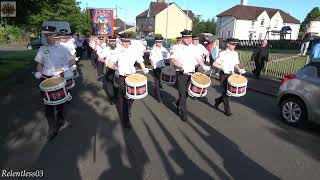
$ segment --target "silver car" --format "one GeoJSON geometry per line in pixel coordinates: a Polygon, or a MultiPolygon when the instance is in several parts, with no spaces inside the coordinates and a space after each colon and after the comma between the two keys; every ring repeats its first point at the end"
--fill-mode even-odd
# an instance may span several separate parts
{"type": "Polygon", "coordinates": [[[308,120],[316,123],[320,124],[320,62],[312,62],[305,66],[295,74],[286,75],[281,82],[281,84],[278,95],[278,103],[280,110],[281,116],[284,122],[290,125],[295,126],[299,125],[308,120]]]}

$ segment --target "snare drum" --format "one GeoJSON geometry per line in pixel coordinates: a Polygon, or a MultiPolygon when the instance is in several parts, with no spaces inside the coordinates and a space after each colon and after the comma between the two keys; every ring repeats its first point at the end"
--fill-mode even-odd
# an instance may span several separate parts
{"type": "Polygon", "coordinates": [[[191,82],[189,86],[188,93],[190,96],[195,97],[202,97],[206,96],[207,92],[207,88],[209,87],[211,83],[211,79],[206,75],[202,73],[198,72],[196,73],[194,73],[191,77],[191,82]]]}
{"type": "Polygon", "coordinates": [[[171,85],[175,84],[176,80],[176,72],[174,68],[170,66],[169,67],[167,66],[163,68],[162,69],[160,77],[161,81],[161,82],[165,83],[169,85],[171,85]]]}
{"type": "Polygon", "coordinates": [[[40,90],[43,97],[44,104],[49,105],[58,105],[64,103],[72,98],[70,94],[66,90],[66,80],[62,77],[55,77],[53,78],[49,78],[41,82],[39,85],[40,90]]]}
{"type": "Polygon", "coordinates": [[[64,72],[64,77],[66,80],[66,89],[68,89],[68,90],[73,88],[75,86],[75,82],[73,76],[73,72],[70,70],[64,72]]]}
{"type": "Polygon", "coordinates": [[[245,95],[246,94],[247,82],[248,82],[246,77],[242,76],[243,75],[239,75],[233,74],[235,75],[231,75],[228,79],[227,90],[226,94],[229,96],[240,97],[245,95]]]}
{"type": "Polygon", "coordinates": [[[128,99],[141,99],[147,96],[148,95],[147,86],[147,80],[146,76],[139,74],[132,74],[125,78],[126,90],[126,95],[128,99]]]}

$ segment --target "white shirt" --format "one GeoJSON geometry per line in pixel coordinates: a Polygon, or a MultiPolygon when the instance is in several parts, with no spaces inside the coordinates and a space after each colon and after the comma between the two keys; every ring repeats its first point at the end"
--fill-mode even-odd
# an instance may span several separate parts
{"type": "Polygon", "coordinates": [[[180,62],[183,66],[182,68],[185,74],[186,73],[191,73],[195,71],[195,62],[199,62],[197,61],[201,59],[195,52],[194,54],[194,47],[191,45],[185,46],[187,45],[181,44],[177,45],[176,44],[172,50],[171,58],[176,60],[180,62]]]}
{"type": "Polygon", "coordinates": [[[43,64],[43,68],[41,73],[47,76],[50,76],[59,74],[63,68],[67,69],[69,66],[68,64],[71,59],[73,59],[73,57],[64,46],[57,44],[55,45],[49,45],[41,46],[39,49],[35,58],[35,61],[41,64],[43,64]]]}
{"type": "Polygon", "coordinates": [[[60,42],[60,45],[64,46],[70,53],[71,55],[75,55],[76,51],[73,45],[67,42],[60,42]]]}
{"type": "Polygon", "coordinates": [[[170,57],[170,53],[163,47],[158,47],[154,46],[151,50],[150,55],[150,59],[153,63],[153,67],[154,69],[159,68],[161,68],[165,66],[164,58],[165,59],[169,59],[170,57]]]}
{"type": "Polygon", "coordinates": [[[114,64],[118,63],[117,62],[117,57],[118,49],[116,49],[118,48],[112,49],[109,47],[107,47],[106,53],[106,57],[104,58],[106,58],[105,62],[106,66],[109,61],[110,61],[114,64]]]}
{"type": "Polygon", "coordinates": [[[78,36],[75,41],[76,46],[78,47],[82,47],[84,42],[83,38],[81,37],[78,38],[78,36]]]}
{"type": "Polygon", "coordinates": [[[239,64],[239,56],[237,52],[235,51],[231,51],[228,49],[225,50],[219,53],[218,58],[217,56],[216,62],[217,64],[222,65],[224,73],[226,74],[230,74],[234,72],[234,69],[235,65],[239,64]]]}
{"type": "MultiPolygon", "coordinates": [[[[207,49],[201,44],[196,45],[192,44],[192,45],[194,48],[194,53],[196,53],[199,58],[202,59],[203,55],[207,56],[209,53],[207,49]]],[[[199,64],[197,60],[195,63],[197,65],[199,64]]]]}
{"type": "Polygon", "coordinates": [[[134,66],[135,62],[142,63],[143,63],[143,59],[141,55],[140,57],[139,51],[138,53],[135,48],[130,45],[128,48],[122,47],[117,47],[117,57],[116,61],[118,64],[119,71],[119,75],[123,75],[121,76],[133,74],[137,71],[136,70],[134,66]]]}
{"type": "Polygon", "coordinates": [[[141,55],[142,57],[144,52],[146,50],[146,46],[144,46],[142,41],[140,40],[131,40],[131,46],[135,48],[141,55]]]}

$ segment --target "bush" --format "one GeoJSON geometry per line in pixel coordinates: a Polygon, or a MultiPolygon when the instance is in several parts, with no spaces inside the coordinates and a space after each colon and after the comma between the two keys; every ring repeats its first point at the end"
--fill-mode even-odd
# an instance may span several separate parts
{"type": "Polygon", "coordinates": [[[24,38],[24,31],[20,28],[16,26],[4,24],[1,24],[0,29],[0,44],[5,44],[10,43],[21,42],[24,38]]]}

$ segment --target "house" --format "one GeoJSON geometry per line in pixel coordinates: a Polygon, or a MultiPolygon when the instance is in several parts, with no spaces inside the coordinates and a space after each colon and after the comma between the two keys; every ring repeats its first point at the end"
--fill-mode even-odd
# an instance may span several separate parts
{"type": "Polygon", "coordinates": [[[311,21],[310,22],[310,31],[311,33],[317,35],[315,36],[320,36],[320,16],[316,18],[311,21]]]}
{"type": "Polygon", "coordinates": [[[192,30],[192,22],[194,19],[194,15],[192,11],[188,10],[182,10],[175,2],[167,3],[163,0],[158,0],[155,2],[150,2],[149,8],[144,11],[136,16],[136,24],[137,32],[142,34],[147,35],[151,33],[156,34],[162,34],[163,37],[168,39],[173,38],[180,36],[180,32],[185,29],[192,30]]]}
{"type": "Polygon", "coordinates": [[[130,31],[134,31],[136,30],[131,28],[135,27],[127,24],[119,18],[115,18],[117,19],[114,19],[114,31],[116,34],[125,32],[130,31]]]}
{"type": "Polygon", "coordinates": [[[263,7],[247,6],[247,0],[241,0],[241,5],[237,5],[217,15],[217,24],[216,31],[218,36],[223,38],[227,38],[231,37],[236,38],[242,40],[248,40],[271,39],[292,39],[294,40],[298,38],[299,31],[300,27],[300,21],[295,18],[289,14],[279,9],[267,8],[263,7]]]}

